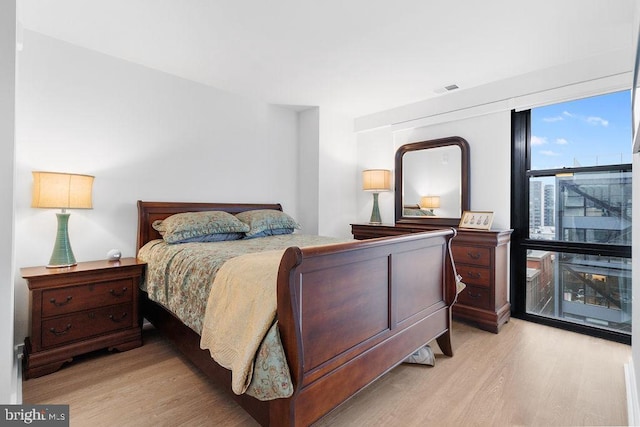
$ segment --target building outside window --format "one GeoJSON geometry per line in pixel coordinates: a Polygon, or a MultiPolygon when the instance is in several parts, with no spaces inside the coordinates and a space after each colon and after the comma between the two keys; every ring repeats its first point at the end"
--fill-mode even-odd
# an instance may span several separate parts
{"type": "Polygon", "coordinates": [[[553,227],[555,224],[555,186],[548,184],[544,186],[544,227],[553,227]]]}
{"type": "MultiPolygon", "coordinates": [[[[543,280],[539,279],[537,285],[541,290],[529,294],[535,299],[527,302],[527,310],[533,313],[564,318],[630,332],[631,318],[631,259],[627,258],[551,251],[530,250],[527,260],[527,267],[538,270],[543,280]]],[[[555,198],[557,202],[553,208],[555,226],[533,227],[530,231],[531,238],[575,243],[631,246],[631,172],[616,172],[596,172],[564,173],[554,176],[555,198]]],[[[536,215],[540,209],[532,209],[531,215],[536,215]]]]}

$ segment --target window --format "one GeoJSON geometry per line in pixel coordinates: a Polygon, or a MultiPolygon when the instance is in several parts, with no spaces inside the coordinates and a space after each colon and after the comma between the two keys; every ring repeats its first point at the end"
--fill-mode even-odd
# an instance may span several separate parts
{"type": "Polygon", "coordinates": [[[631,326],[631,260],[632,198],[630,93],[626,91],[548,106],[513,114],[513,161],[512,220],[515,235],[512,241],[512,299],[515,316],[552,324],[624,342],[630,342],[631,326]]]}

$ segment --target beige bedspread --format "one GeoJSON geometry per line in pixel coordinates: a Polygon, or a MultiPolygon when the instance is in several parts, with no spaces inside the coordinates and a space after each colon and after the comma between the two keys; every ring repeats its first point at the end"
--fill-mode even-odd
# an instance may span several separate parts
{"type": "Polygon", "coordinates": [[[209,350],[213,358],[222,366],[232,371],[232,388],[235,394],[243,394],[251,382],[255,355],[267,332],[275,321],[277,304],[276,293],[277,273],[284,250],[275,250],[266,252],[247,254],[229,260],[219,269],[210,292],[204,317],[200,347],[209,350]]]}
{"type": "MultiPolygon", "coordinates": [[[[150,299],[161,305],[171,312],[194,331],[202,336],[207,302],[213,298],[210,293],[219,271],[230,260],[251,253],[283,252],[288,246],[307,247],[347,241],[343,239],[294,234],[220,242],[200,243],[167,244],[160,239],[149,242],[142,247],[138,253],[138,259],[148,262],[145,277],[141,287],[150,299]]],[[[293,392],[293,386],[278,331],[277,321],[272,321],[269,329],[255,354],[254,368],[252,373],[246,376],[244,382],[252,381],[245,393],[261,400],[267,400],[289,397],[293,392]]],[[[240,294],[241,299],[237,302],[231,301],[218,305],[218,313],[233,311],[226,308],[235,307],[247,300],[248,294],[240,294]]],[[[233,320],[228,321],[229,330],[234,329],[244,331],[238,325],[246,325],[250,322],[236,315],[233,320]]],[[[274,275],[269,288],[274,293],[268,297],[256,298],[257,304],[272,298],[276,301],[276,280],[274,275]]],[[[227,292],[226,296],[233,298],[234,288],[227,292]]],[[[245,361],[251,353],[242,351],[245,361]]],[[[279,262],[275,262],[273,266],[277,269],[279,262]]],[[[230,342],[237,343],[235,338],[230,342]]],[[[242,308],[243,313],[248,311],[242,308]]]]}

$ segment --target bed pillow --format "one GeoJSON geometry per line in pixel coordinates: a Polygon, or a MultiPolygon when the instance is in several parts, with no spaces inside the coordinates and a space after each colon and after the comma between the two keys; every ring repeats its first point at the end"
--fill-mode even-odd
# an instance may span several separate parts
{"type": "Polygon", "coordinates": [[[403,363],[420,364],[424,365],[435,366],[435,357],[433,351],[429,345],[425,345],[404,360],[403,363]]]}
{"type": "Polygon", "coordinates": [[[294,229],[299,229],[300,225],[290,216],[280,211],[276,210],[262,209],[264,210],[255,210],[247,211],[236,214],[238,219],[249,226],[250,230],[244,234],[248,238],[254,238],[263,236],[293,233],[294,229]]]}
{"type": "Polygon", "coordinates": [[[237,233],[220,233],[210,234],[182,239],[173,243],[194,243],[215,242],[235,240],[239,240],[244,238],[245,234],[239,232],[237,233]]]}
{"type": "Polygon", "coordinates": [[[249,226],[242,222],[232,215],[223,211],[205,211],[203,212],[186,212],[173,215],[163,220],[154,221],[152,225],[154,229],[158,231],[167,243],[181,243],[191,241],[199,241],[194,239],[211,239],[207,241],[234,240],[242,237],[242,233],[249,231],[249,226]]]}
{"type": "Polygon", "coordinates": [[[278,228],[276,229],[267,229],[261,232],[260,232],[250,235],[245,234],[245,238],[249,239],[250,238],[256,238],[270,236],[289,234],[291,234],[294,232],[294,228],[278,228]]]}

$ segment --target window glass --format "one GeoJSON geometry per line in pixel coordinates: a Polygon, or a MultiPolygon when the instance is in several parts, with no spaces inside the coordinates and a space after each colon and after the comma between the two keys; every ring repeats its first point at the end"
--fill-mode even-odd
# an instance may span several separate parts
{"type": "Polygon", "coordinates": [[[531,109],[531,170],[537,170],[608,165],[615,164],[631,163],[631,96],[629,90],[531,109]]]}
{"type": "Polygon", "coordinates": [[[527,273],[526,310],[530,313],[582,323],[622,332],[631,332],[632,298],[631,259],[626,258],[535,250],[527,250],[527,273]]]}
{"type": "Polygon", "coordinates": [[[530,238],[534,239],[589,243],[595,243],[631,246],[632,208],[632,172],[600,171],[598,172],[580,172],[561,174],[550,177],[535,177],[530,179],[529,227],[530,238]]]}

